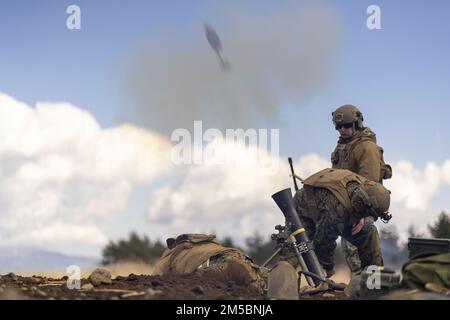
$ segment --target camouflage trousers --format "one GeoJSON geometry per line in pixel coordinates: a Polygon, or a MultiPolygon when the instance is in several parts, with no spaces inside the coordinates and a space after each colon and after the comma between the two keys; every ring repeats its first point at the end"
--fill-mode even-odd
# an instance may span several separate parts
{"type": "MultiPolygon", "coordinates": [[[[309,238],[313,240],[315,251],[318,258],[325,270],[330,271],[334,268],[334,251],[337,245],[336,240],[340,236],[356,247],[356,251],[359,256],[360,262],[360,266],[364,268],[370,265],[383,265],[383,261],[381,253],[379,234],[374,224],[366,223],[358,234],[351,235],[352,223],[358,220],[352,213],[345,209],[342,205],[328,190],[322,189],[315,189],[315,195],[316,201],[320,214],[316,221],[311,218],[307,204],[305,199],[299,199],[295,201],[297,210],[300,218],[303,222],[309,238]]],[[[305,197],[305,194],[300,197],[305,197]]]]}
{"type": "MultiPolygon", "coordinates": [[[[343,250],[345,260],[352,274],[357,273],[362,271],[361,262],[358,251],[357,247],[348,241],[344,238],[341,239],[342,252],[343,250]]],[[[375,228],[377,227],[373,226],[375,220],[371,217],[366,217],[365,220],[365,224],[369,225],[368,228],[375,228]]]]}
{"type": "Polygon", "coordinates": [[[341,242],[342,249],[344,256],[345,260],[352,274],[361,271],[361,261],[358,254],[358,250],[357,247],[352,244],[343,238],[342,237],[341,242]]]}
{"type": "Polygon", "coordinates": [[[258,289],[262,294],[267,287],[267,270],[261,269],[251,261],[252,260],[242,253],[236,252],[227,252],[229,253],[219,254],[210,258],[204,263],[197,268],[196,273],[202,275],[207,274],[216,278],[221,281],[225,282],[232,281],[241,286],[252,286],[258,289]]]}

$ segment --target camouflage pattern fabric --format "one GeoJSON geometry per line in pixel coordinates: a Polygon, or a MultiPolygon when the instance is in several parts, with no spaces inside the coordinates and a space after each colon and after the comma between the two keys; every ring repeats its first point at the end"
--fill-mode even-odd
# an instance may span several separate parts
{"type": "Polygon", "coordinates": [[[334,251],[336,247],[336,240],[340,236],[356,246],[361,263],[362,268],[371,265],[383,265],[383,261],[381,253],[380,242],[378,232],[374,224],[365,224],[361,231],[355,235],[351,235],[352,224],[356,221],[356,217],[349,210],[345,209],[339,201],[326,189],[318,188],[314,191],[316,201],[320,214],[318,219],[315,223],[311,218],[308,209],[305,192],[297,192],[294,198],[294,202],[297,211],[307,231],[309,239],[313,239],[316,254],[321,264],[327,272],[334,268],[334,251]]]}
{"type": "Polygon", "coordinates": [[[245,285],[254,286],[263,293],[266,288],[267,278],[267,270],[260,268],[254,264],[251,259],[238,249],[225,247],[216,241],[214,236],[197,234],[188,234],[177,237],[184,240],[178,241],[165,251],[155,265],[153,275],[162,275],[177,274],[196,273],[202,275],[208,275],[217,278],[217,280],[226,282],[231,281],[239,285],[245,285]]]}
{"type": "Polygon", "coordinates": [[[357,272],[362,269],[361,266],[361,261],[358,254],[358,249],[353,245],[349,242],[343,238],[341,240],[341,244],[344,255],[345,260],[352,274],[357,272]]]}

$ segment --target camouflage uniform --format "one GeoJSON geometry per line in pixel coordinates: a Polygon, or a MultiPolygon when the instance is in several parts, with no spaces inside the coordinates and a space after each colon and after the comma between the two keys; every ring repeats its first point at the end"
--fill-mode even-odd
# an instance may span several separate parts
{"type": "MultiPolygon", "coordinates": [[[[376,142],[376,134],[369,128],[362,127],[362,115],[356,107],[349,105],[338,108],[333,114],[333,120],[336,124],[337,113],[342,112],[343,115],[341,123],[348,121],[348,113],[349,111],[355,114],[354,125],[355,134],[349,139],[339,138],[337,146],[331,155],[332,167],[338,169],[347,169],[373,181],[382,183],[382,179],[389,179],[392,175],[392,168],[384,162],[383,155],[383,148],[379,147],[376,142]]],[[[361,262],[359,257],[357,248],[342,238],[342,245],[346,261],[352,273],[361,271],[361,262]]],[[[374,225],[374,220],[370,217],[365,219],[365,225],[374,225]]]]}
{"type": "MultiPolygon", "coordinates": [[[[360,258],[362,267],[373,265],[383,266],[383,261],[380,246],[380,241],[377,229],[373,224],[365,224],[361,231],[355,235],[351,235],[352,229],[352,224],[366,215],[363,206],[354,203],[353,199],[341,200],[337,197],[335,193],[326,188],[314,186],[312,194],[303,189],[299,190],[294,197],[294,205],[304,225],[309,237],[313,241],[316,254],[321,264],[328,273],[334,268],[334,251],[336,247],[336,239],[340,236],[356,246],[357,250],[361,251],[360,258]],[[318,213],[313,212],[311,201],[313,201],[318,213]]],[[[347,170],[333,170],[327,169],[320,172],[326,173],[333,171],[341,171],[345,173],[350,177],[355,176],[360,180],[345,182],[340,185],[338,181],[334,190],[341,188],[340,192],[345,195],[350,194],[350,192],[367,180],[347,170]]],[[[308,182],[309,178],[305,180],[305,187],[308,182]]]]}
{"type": "Polygon", "coordinates": [[[200,275],[207,274],[225,282],[232,281],[238,285],[253,286],[258,289],[261,293],[265,293],[267,282],[267,270],[254,264],[250,258],[244,254],[240,249],[225,247],[216,241],[214,235],[194,234],[184,234],[179,236],[175,239],[171,238],[167,239],[168,248],[157,262],[152,273],[154,275],[166,275],[196,273],[200,275]]]}

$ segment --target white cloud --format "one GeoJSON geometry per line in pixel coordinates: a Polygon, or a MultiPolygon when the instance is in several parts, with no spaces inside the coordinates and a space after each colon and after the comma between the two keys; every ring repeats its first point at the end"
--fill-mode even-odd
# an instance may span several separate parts
{"type": "Polygon", "coordinates": [[[77,243],[80,245],[94,245],[101,246],[107,243],[108,239],[98,227],[92,224],[74,224],[55,223],[36,230],[32,230],[26,233],[21,233],[8,240],[9,243],[31,243],[39,245],[46,245],[58,243],[63,245],[77,243]]]}
{"type": "Polygon", "coordinates": [[[150,184],[170,169],[170,142],[165,138],[146,130],[127,124],[107,129],[102,129],[92,115],[68,103],[38,103],[35,109],[4,94],[0,94],[0,165],[1,169],[0,182],[0,241],[4,244],[24,245],[85,244],[97,246],[104,243],[107,238],[99,226],[116,214],[124,211],[127,206],[127,201],[134,188],[142,184],[150,184]]]}
{"type": "MultiPolygon", "coordinates": [[[[242,165],[240,161],[231,166],[212,165],[186,166],[182,181],[177,181],[175,185],[167,185],[152,192],[148,215],[150,222],[167,226],[171,236],[188,232],[217,232],[219,236],[229,235],[236,238],[242,244],[244,239],[253,234],[256,229],[263,235],[269,235],[276,224],[283,222],[282,214],[276,206],[270,196],[281,189],[292,186],[292,181],[289,177],[289,167],[286,159],[271,157],[272,162],[280,161],[279,171],[270,176],[256,174],[261,167],[251,168],[242,165]]],[[[407,229],[412,223],[421,231],[426,231],[426,225],[436,219],[440,211],[434,212],[430,207],[430,202],[442,186],[450,183],[450,159],[441,166],[431,162],[423,169],[415,168],[410,162],[401,161],[393,165],[393,179],[385,183],[392,192],[391,211],[394,217],[391,223],[396,225],[401,234],[402,239],[406,239],[407,229]]],[[[301,157],[295,161],[294,166],[298,175],[304,178],[330,165],[328,160],[313,153],[301,157]]],[[[207,146],[215,149],[218,154],[229,153],[231,158],[245,159],[252,156],[250,151],[238,146],[231,150],[224,143],[207,146]]]]}
{"type": "Polygon", "coordinates": [[[427,225],[432,224],[437,218],[441,211],[440,209],[432,208],[431,204],[433,197],[437,195],[440,190],[450,185],[450,160],[446,160],[441,166],[433,162],[428,162],[423,169],[416,168],[410,161],[403,160],[393,164],[393,178],[385,181],[385,186],[392,191],[390,212],[393,216],[392,222],[397,228],[400,234],[400,238],[404,243],[407,239],[409,226],[414,225],[417,231],[423,234],[428,234],[428,230],[427,225]]]}
{"type": "Polygon", "coordinates": [[[423,170],[415,168],[411,162],[407,161],[399,161],[394,166],[394,173],[391,180],[386,181],[386,186],[394,191],[392,197],[392,201],[403,203],[406,209],[426,210],[431,199],[442,186],[450,184],[450,160],[447,160],[441,167],[433,162],[428,162],[423,170]]]}
{"type": "MultiPolygon", "coordinates": [[[[35,109],[6,95],[0,93],[0,222],[0,240],[3,244],[56,246],[84,244],[98,247],[108,239],[101,227],[119,213],[127,211],[128,200],[138,186],[147,185],[163,177],[165,185],[155,185],[149,198],[148,215],[151,229],[167,231],[159,236],[167,237],[186,232],[216,232],[220,237],[230,235],[241,241],[256,230],[263,235],[271,234],[275,225],[283,222],[283,215],[269,196],[281,189],[292,186],[287,160],[276,155],[255,153],[256,149],[247,148],[239,144],[231,145],[220,139],[205,146],[205,153],[211,156],[233,161],[229,165],[209,164],[174,167],[171,163],[171,144],[167,139],[150,131],[127,124],[103,130],[89,113],[67,103],[38,103],[35,109]],[[267,168],[276,168],[273,174],[267,175],[267,168]],[[259,165],[255,166],[255,159],[260,160],[259,165]]],[[[421,170],[408,161],[399,161],[393,165],[394,172],[393,179],[385,183],[392,192],[392,221],[405,236],[408,225],[415,224],[421,231],[426,230],[426,225],[434,221],[439,213],[429,206],[434,196],[450,185],[450,159],[441,164],[429,163],[421,170]]],[[[315,154],[300,156],[294,163],[297,174],[303,178],[330,165],[329,161],[315,154]]]]}
{"type": "MultiPolygon", "coordinates": [[[[148,214],[151,223],[155,223],[167,225],[172,237],[180,233],[195,232],[217,232],[219,236],[232,236],[242,244],[244,239],[253,234],[256,230],[263,235],[268,235],[274,231],[274,226],[284,221],[283,215],[271,198],[272,194],[284,188],[291,187],[294,193],[293,183],[289,176],[289,166],[287,160],[274,155],[268,155],[257,164],[255,160],[256,150],[240,144],[231,145],[220,139],[206,146],[204,152],[228,159],[240,159],[230,164],[207,164],[185,167],[184,178],[172,185],[159,188],[152,193],[148,214]],[[269,167],[278,169],[270,175],[266,174],[269,167]]],[[[299,174],[305,177],[328,166],[328,162],[316,155],[311,154],[300,158],[294,164],[299,174]]]]}

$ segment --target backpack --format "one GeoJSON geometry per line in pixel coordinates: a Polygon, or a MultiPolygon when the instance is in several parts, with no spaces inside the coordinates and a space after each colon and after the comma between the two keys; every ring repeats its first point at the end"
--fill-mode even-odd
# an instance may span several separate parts
{"type": "Polygon", "coordinates": [[[432,255],[426,254],[417,256],[409,260],[402,268],[402,286],[411,289],[415,289],[424,290],[426,285],[433,285],[444,288],[450,289],[450,253],[446,253],[444,254],[432,255]]]}

